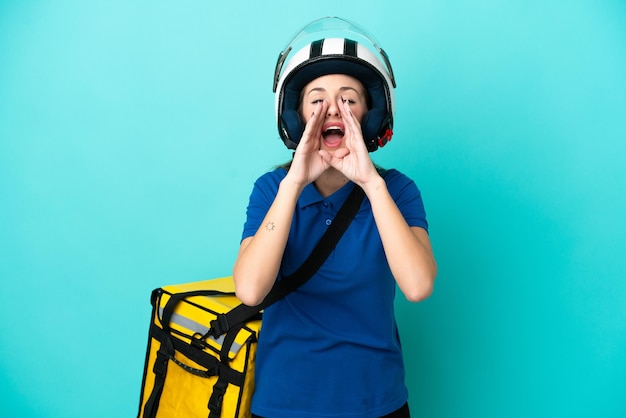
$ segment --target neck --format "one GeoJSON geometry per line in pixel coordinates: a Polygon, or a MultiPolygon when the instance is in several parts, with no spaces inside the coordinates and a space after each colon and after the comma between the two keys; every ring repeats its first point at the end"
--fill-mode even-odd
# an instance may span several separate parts
{"type": "Polygon", "coordinates": [[[322,196],[327,197],[334,193],[342,187],[350,180],[340,172],[332,168],[328,168],[314,183],[314,184],[322,196]]]}

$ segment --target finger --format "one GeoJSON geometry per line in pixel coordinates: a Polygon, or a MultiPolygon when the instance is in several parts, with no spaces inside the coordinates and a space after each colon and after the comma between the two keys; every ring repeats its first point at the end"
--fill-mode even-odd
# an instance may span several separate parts
{"type": "Polygon", "coordinates": [[[340,97],[338,104],[343,117],[344,116],[349,117],[349,120],[356,126],[360,126],[359,122],[355,116],[353,115],[351,107],[350,102],[342,97],[340,97]]]}
{"type": "Polygon", "coordinates": [[[326,163],[330,164],[330,163],[332,159],[332,155],[326,150],[319,150],[318,152],[320,156],[326,163]]]}
{"type": "Polygon", "coordinates": [[[350,150],[346,148],[339,148],[341,149],[337,149],[333,154],[333,157],[338,160],[342,160],[345,157],[350,154],[350,150]]]}
{"type": "Polygon", "coordinates": [[[350,103],[342,98],[340,98],[338,104],[340,110],[341,116],[344,121],[345,129],[346,127],[347,145],[353,147],[360,142],[364,143],[362,136],[361,128],[359,122],[352,112],[350,107],[350,103]]]}
{"type": "Polygon", "coordinates": [[[317,103],[314,108],[313,112],[308,120],[305,125],[305,128],[303,132],[302,140],[305,141],[311,136],[311,133],[315,131],[316,125],[319,125],[319,122],[323,107],[323,103],[317,103]]]}
{"type": "Polygon", "coordinates": [[[320,103],[318,103],[319,108],[319,112],[317,107],[316,105],[314,126],[316,130],[317,132],[318,130],[321,135],[321,130],[323,125],[325,121],[325,115],[330,104],[326,101],[324,100],[320,103]]]}
{"type": "Polygon", "coordinates": [[[331,153],[326,150],[318,150],[320,156],[324,161],[325,163],[341,172],[343,167],[343,157],[350,152],[345,148],[337,150],[333,153],[331,153]]]}

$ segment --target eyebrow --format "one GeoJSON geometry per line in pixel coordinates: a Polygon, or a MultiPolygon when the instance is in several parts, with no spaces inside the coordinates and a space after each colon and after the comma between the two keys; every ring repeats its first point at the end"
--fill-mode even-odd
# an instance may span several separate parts
{"type": "MultiPolygon", "coordinates": [[[[311,89],[306,93],[308,95],[314,92],[325,92],[326,90],[325,88],[319,87],[315,87],[311,89]]],[[[340,87],[339,90],[343,92],[344,91],[352,90],[354,91],[358,94],[360,94],[357,89],[347,86],[343,86],[345,87],[340,87]]]]}

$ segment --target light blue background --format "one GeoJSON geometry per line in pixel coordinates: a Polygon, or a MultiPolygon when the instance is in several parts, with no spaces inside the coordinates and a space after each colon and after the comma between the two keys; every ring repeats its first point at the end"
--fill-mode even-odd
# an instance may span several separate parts
{"type": "Polygon", "coordinates": [[[150,312],[149,291],[161,285],[229,275],[237,250],[248,195],[255,177],[291,156],[276,136],[271,86],[275,60],[286,40],[302,25],[323,15],[340,15],[368,27],[389,53],[398,81],[395,137],[389,146],[372,155],[379,164],[400,169],[415,179],[423,192],[440,271],[433,297],[415,306],[398,298],[397,308],[406,355],[411,406],[417,417],[626,417],[626,203],[626,5],[622,0],[504,1],[255,1],[37,1],[1,0],[0,5],[0,339],[0,415],[4,417],[127,417],[136,416],[150,312]]]}

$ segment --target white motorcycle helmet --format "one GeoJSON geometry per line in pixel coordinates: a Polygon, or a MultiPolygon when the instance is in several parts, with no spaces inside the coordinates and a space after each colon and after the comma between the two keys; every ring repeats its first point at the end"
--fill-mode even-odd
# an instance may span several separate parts
{"type": "Polygon", "coordinates": [[[392,69],[387,55],[374,39],[362,29],[353,23],[337,17],[325,17],[312,22],[307,25],[297,33],[280,54],[276,65],[273,90],[276,95],[276,114],[279,133],[286,146],[290,149],[295,149],[301,138],[304,128],[304,123],[298,111],[301,91],[309,82],[318,77],[329,74],[345,74],[358,79],[366,89],[368,96],[368,111],[361,122],[362,132],[367,148],[371,152],[383,146],[391,139],[395,109],[394,92],[396,85],[392,69]]]}

